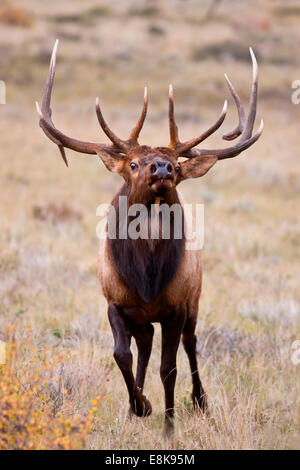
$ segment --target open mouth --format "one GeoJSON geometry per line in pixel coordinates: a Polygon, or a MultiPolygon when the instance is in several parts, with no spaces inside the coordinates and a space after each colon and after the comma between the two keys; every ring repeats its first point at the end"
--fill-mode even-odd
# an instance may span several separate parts
{"type": "Polygon", "coordinates": [[[156,181],[149,184],[149,187],[151,191],[155,192],[164,191],[172,188],[172,183],[170,179],[166,178],[162,178],[157,180],[156,181]]]}

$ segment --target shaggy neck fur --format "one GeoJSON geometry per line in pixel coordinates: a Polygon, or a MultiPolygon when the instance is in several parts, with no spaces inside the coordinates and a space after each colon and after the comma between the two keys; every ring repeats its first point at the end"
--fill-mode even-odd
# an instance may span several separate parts
{"type": "MultiPolygon", "coordinates": [[[[174,238],[174,218],[171,212],[170,239],[162,239],[161,236],[156,240],[149,238],[145,239],[139,238],[136,241],[130,238],[124,239],[119,238],[119,196],[128,196],[130,192],[130,188],[125,184],[121,189],[112,202],[116,212],[117,230],[116,239],[109,239],[108,243],[110,255],[120,277],[130,290],[136,293],[143,301],[147,303],[162,293],[174,278],[177,272],[183,257],[185,242],[184,237],[177,239],[174,238]]],[[[172,199],[179,204],[179,198],[175,189],[172,199]]],[[[184,223],[182,210],[182,232],[184,233],[183,225],[184,223]]],[[[128,217],[126,222],[128,226],[132,218],[128,217]]],[[[148,206],[148,217],[150,217],[150,203],[148,206]]],[[[159,234],[161,231],[161,220],[159,226],[159,234]]],[[[151,203],[155,202],[154,196],[151,203]]]]}

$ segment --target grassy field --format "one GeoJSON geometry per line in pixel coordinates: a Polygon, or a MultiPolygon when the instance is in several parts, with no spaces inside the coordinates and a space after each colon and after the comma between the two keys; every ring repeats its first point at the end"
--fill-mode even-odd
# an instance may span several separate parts
{"type": "MultiPolygon", "coordinates": [[[[10,352],[12,370],[7,379],[7,366],[0,366],[0,416],[8,416],[6,424],[0,424],[0,448],[17,448],[164,449],[300,449],[300,394],[299,367],[291,362],[292,342],[300,338],[300,303],[299,282],[300,230],[299,210],[300,170],[300,108],[291,103],[291,83],[300,77],[300,9],[296,1],[223,0],[212,18],[206,19],[208,2],[199,0],[175,1],[52,1],[26,0],[0,3],[0,77],[7,86],[7,103],[0,108],[1,157],[0,248],[0,338],[18,349],[10,352]],[[181,190],[187,202],[204,202],[205,208],[204,285],[199,307],[198,338],[198,357],[202,380],[208,393],[211,413],[209,419],[193,415],[190,398],[191,384],[187,359],[180,345],[176,391],[176,431],[174,437],[165,442],[162,437],[163,411],[163,390],[159,377],[160,353],[160,329],[157,325],[145,390],[153,406],[153,414],[147,419],[127,419],[127,395],[121,374],[113,360],[113,341],[97,279],[96,207],[103,202],[109,202],[121,183],[121,178],[108,172],[97,158],[68,152],[69,170],[65,167],[55,146],[47,140],[39,127],[33,101],[41,99],[51,51],[55,38],[60,39],[53,103],[53,118],[58,127],[75,138],[107,141],[99,131],[94,108],[95,97],[100,96],[105,117],[117,134],[126,138],[140,109],[144,86],[148,84],[150,101],[149,112],[140,141],[150,145],[168,145],[167,99],[168,83],[173,82],[180,133],[182,139],[193,137],[215,120],[229,94],[222,74],[226,71],[244,100],[248,99],[252,73],[248,45],[255,50],[259,64],[259,93],[258,120],[264,117],[265,129],[260,141],[238,158],[217,164],[205,178],[182,183],[181,190]],[[47,427],[37,430],[35,411],[53,426],[53,437],[47,436],[47,427]],[[68,438],[68,419],[73,423],[81,420],[74,433],[76,439],[68,438]],[[2,414],[7,400],[12,414],[2,414]],[[22,408],[30,406],[32,423],[22,408]],[[20,426],[15,427],[12,417],[18,415],[20,426]]],[[[222,133],[231,129],[237,118],[233,102],[229,97],[229,113],[221,129],[205,145],[223,147],[222,133]]]]}

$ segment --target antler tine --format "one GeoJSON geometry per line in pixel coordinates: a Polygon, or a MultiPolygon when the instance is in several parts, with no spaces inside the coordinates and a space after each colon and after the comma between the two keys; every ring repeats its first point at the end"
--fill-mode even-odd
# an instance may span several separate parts
{"type": "Polygon", "coordinates": [[[244,109],[239,96],[228,77],[227,74],[224,74],[226,80],[231,93],[233,97],[236,104],[237,110],[238,111],[239,123],[235,129],[234,130],[223,135],[223,139],[226,140],[233,140],[239,136],[242,132],[244,128],[246,120],[245,115],[244,109]]]}
{"type": "Polygon", "coordinates": [[[174,96],[173,87],[171,83],[169,86],[169,124],[170,138],[170,142],[169,147],[175,150],[179,143],[178,132],[178,128],[176,124],[174,112],[174,96]]]}
{"type": "Polygon", "coordinates": [[[89,142],[80,141],[76,139],[67,136],[57,129],[54,125],[51,116],[51,110],[50,106],[55,70],[56,57],[58,45],[58,40],[56,40],[53,50],[51,58],[49,70],[42,102],[42,107],[41,110],[37,102],[36,103],[37,111],[40,117],[40,125],[47,137],[57,145],[58,145],[61,155],[66,165],[68,165],[64,149],[64,147],[69,148],[75,151],[88,154],[96,154],[100,150],[111,148],[111,146],[89,142]]]}
{"type": "Polygon", "coordinates": [[[240,99],[238,94],[234,88],[227,75],[225,73],[225,78],[227,82],[232,95],[235,101],[237,107],[239,119],[239,124],[233,131],[223,135],[223,139],[228,140],[232,140],[234,139],[243,133],[244,137],[248,138],[251,137],[253,127],[255,119],[256,111],[257,92],[258,84],[258,68],[256,58],[251,47],[249,47],[253,65],[253,75],[252,88],[250,98],[248,117],[246,121],[244,110],[240,99]]]}
{"type": "Polygon", "coordinates": [[[252,134],[254,123],[256,115],[257,103],[258,80],[258,67],[256,58],[253,51],[251,47],[249,48],[253,66],[253,76],[251,93],[249,103],[249,109],[248,116],[246,122],[245,127],[242,133],[242,137],[246,138],[250,138],[252,134]]]}
{"type": "Polygon", "coordinates": [[[236,156],[256,142],[260,136],[263,130],[263,120],[261,120],[260,126],[256,134],[252,136],[253,128],[256,115],[257,103],[258,77],[258,68],[256,59],[253,51],[250,47],[250,51],[253,67],[253,74],[252,85],[249,103],[249,109],[247,117],[246,119],[245,116],[242,104],[238,95],[227,76],[225,76],[231,92],[237,106],[239,118],[239,124],[233,131],[222,137],[226,140],[232,140],[240,135],[239,141],[233,146],[223,149],[217,149],[213,150],[205,149],[192,149],[188,151],[181,152],[181,156],[188,158],[193,158],[199,156],[207,155],[216,156],[219,160],[227,158],[231,158],[236,156]]]}
{"type": "MultiPolygon", "coordinates": [[[[57,52],[58,44],[58,40],[56,40],[53,49],[50,62],[49,74],[48,75],[43,98],[42,103],[42,108],[41,110],[37,101],[36,104],[36,108],[41,120],[44,119],[44,116],[48,118],[52,123],[51,118],[52,111],[50,105],[51,95],[55,73],[56,56],[57,52]]],[[[48,138],[58,145],[59,150],[64,161],[67,167],[68,165],[68,161],[65,153],[64,148],[60,142],[52,136],[50,132],[44,127],[44,131],[48,138]]]]}
{"type": "Polygon", "coordinates": [[[262,118],[259,128],[255,134],[250,138],[243,141],[241,140],[234,146],[229,147],[224,149],[192,149],[188,152],[180,155],[183,157],[188,158],[194,158],[200,156],[216,156],[220,160],[235,157],[255,143],[259,138],[263,131],[264,123],[262,118]]]}
{"type": "Polygon", "coordinates": [[[234,148],[230,147],[219,152],[215,154],[218,158],[218,160],[222,160],[222,159],[235,157],[245,150],[251,146],[258,140],[262,133],[264,128],[264,122],[262,118],[260,124],[260,125],[257,131],[253,136],[248,139],[244,140],[241,140],[239,144],[233,147],[234,148]]]}
{"type": "Polygon", "coordinates": [[[129,150],[130,146],[128,141],[123,140],[116,136],[112,130],[109,127],[104,119],[103,114],[102,114],[99,102],[99,98],[97,96],[96,101],[96,112],[99,123],[102,129],[107,136],[115,145],[121,149],[126,153],[129,150]]]}
{"type": "Polygon", "coordinates": [[[222,111],[219,117],[215,123],[198,137],[190,140],[184,143],[180,143],[178,147],[179,154],[185,152],[194,147],[203,141],[215,132],[222,124],[226,116],[227,110],[227,100],[225,100],[222,111]]]}
{"type": "Polygon", "coordinates": [[[225,100],[222,111],[219,117],[215,123],[198,137],[185,142],[180,142],[178,136],[178,129],[175,121],[174,110],[174,101],[173,88],[170,84],[169,93],[169,116],[170,138],[170,142],[169,147],[177,150],[178,154],[182,154],[194,147],[207,138],[219,128],[223,122],[225,118],[227,111],[227,101],[225,100]]]}
{"type": "MultiPolygon", "coordinates": [[[[47,128],[42,126],[41,121],[43,119],[43,115],[41,110],[37,101],[35,102],[37,111],[40,117],[40,125],[43,129],[44,132],[49,139],[55,143],[58,147],[62,157],[67,167],[68,167],[68,162],[63,145],[55,138],[54,138],[48,130],[47,128]]],[[[50,109],[50,113],[51,115],[51,111],[50,109]]]]}
{"type": "Polygon", "coordinates": [[[148,98],[147,87],[145,87],[144,90],[144,98],[143,107],[140,116],[136,125],[133,129],[130,135],[129,141],[133,144],[137,144],[138,142],[138,138],[144,123],[146,117],[148,104],[148,98]]]}
{"type": "Polygon", "coordinates": [[[57,38],[56,40],[52,51],[48,75],[45,87],[44,95],[43,95],[41,111],[42,111],[42,116],[51,118],[51,114],[52,112],[50,106],[51,96],[55,74],[56,56],[59,42],[57,38]]]}

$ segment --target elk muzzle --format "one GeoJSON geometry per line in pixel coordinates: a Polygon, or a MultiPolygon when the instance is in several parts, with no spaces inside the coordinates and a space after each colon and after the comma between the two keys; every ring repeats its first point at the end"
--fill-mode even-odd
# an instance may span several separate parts
{"type": "Polygon", "coordinates": [[[173,166],[169,161],[159,157],[158,157],[153,160],[149,166],[149,186],[152,192],[158,193],[163,192],[169,190],[173,187],[174,177],[174,171],[173,166]]]}

